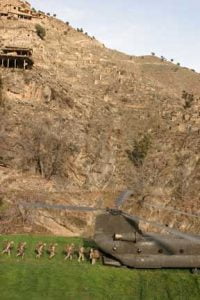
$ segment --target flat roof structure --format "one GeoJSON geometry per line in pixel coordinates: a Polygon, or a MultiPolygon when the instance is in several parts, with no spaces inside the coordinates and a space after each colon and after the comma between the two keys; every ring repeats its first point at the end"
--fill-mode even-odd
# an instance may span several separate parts
{"type": "Polygon", "coordinates": [[[21,19],[32,20],[32,18],[44,18],[45,16],[45,14],[41,12],[37,12],[32,10],[31,6],[27,1],[17,0],[0,0],[0,18],[5,19],[15,19],[13,20],[21,19]]]}
{"type": "Polygon", "coordinates": [[[0,51],[0,53],[9,54],[14,53],[14,51],[17,55],[30,56],[28,57],[32,56],[33,50],[30,48],[17,47],[9,46],[4,47],[6,48],[1,48],[0,51]]]}

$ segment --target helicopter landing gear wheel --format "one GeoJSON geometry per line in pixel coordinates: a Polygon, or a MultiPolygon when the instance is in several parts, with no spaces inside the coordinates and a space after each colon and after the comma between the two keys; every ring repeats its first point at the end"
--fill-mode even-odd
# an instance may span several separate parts
{"type": "Polygon", "coordinates": [[[103,264],[106,265],[117,267],[121,267],[121,263],[118,261],[111,258],[109,258],[105,256],[103,256],[103,264]]]}
{"type": "Polygon", "coordinates": [[[191,270],[192,274],[200,274],[200,269],[196,268],[194,268],[191,270]]]}

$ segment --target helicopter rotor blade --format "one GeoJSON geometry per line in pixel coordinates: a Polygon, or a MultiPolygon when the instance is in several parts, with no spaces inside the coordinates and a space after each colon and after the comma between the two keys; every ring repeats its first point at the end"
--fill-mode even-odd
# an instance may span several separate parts
{"type": "Polygon", "coordinates": [[[163,229],[172,234],[182,238],[185,239],[189,240],[196,243],[200,244],[200,238],[197,237],[189,234],[183,233],[175,229],[165,226],[153,221],[149,221],[143,218],[137,216],[133,216],[126,213],[122,213],[122,215],[128,219],[129,219],[136,222],[142,222],[147,223],[153,226],[158,228],[163,229]]]}
{"type": "Polygon", "coordinates": [[[125,201],[127,199],[132,195],[133,195],[133,191],[131,190],[127,190],[123,191],[117,198],[116,197],[115,204],[118,209],[125,201]]]}
{"type": "Polygon", "coordinates": [[[143,200],[137,201],[137,203],[139,203],[147,207],[152,207],[156,208],[160,210],[164,210],[175,213],[176,214],[184,215],[190,217],[200,218],[200,214],[196,214],[190,213],[176,209],[172,207],[168,207],[163,205],[157,204],[152,203],[144,202],[144,197],[143,200]]]}
{"type": "Polygon", "coordinates": [[[152,204],[148,204],[146,203],[143,205],[156,208],[168,211],[173,212],[177,214],[180,214],[185,215],[191,217],[200,218],[200,215],[190,213],[184,212],[176,209],[170,208],[172,207],[167,207],[160,205],[152,204]]]}
{"type": "Polygon", "coordinates": [[[67,205],[57,204],[49,204],[40,202],[34,203],[26,203],[24,202],[19,204],[26,208],[30,208],[47,209],[64,210],[73,211],[84,212],[88,212],[103,211],[104,209],[96,207],[80,206],[67,205]]]}

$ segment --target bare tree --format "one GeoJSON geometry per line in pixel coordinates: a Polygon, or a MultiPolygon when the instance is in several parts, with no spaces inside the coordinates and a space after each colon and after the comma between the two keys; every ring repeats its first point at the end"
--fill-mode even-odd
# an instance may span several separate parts
{"type": "Polygon", "coordinates": [[[67,138],[60,124],[56,126],[51,126],[47,119],[35,120],[24,123],[21,132],[21,140],[18,144],[18,151],[20,148],[22,152],[20,156],[21,158],[20,165],[22,169],[34,169],[36,173],[40,174],[44,177],[48,179],[53,175],[59,174],[60,176],[64,171],[64,163],[66,159],[68,147],[67,144],[67,138]]]}

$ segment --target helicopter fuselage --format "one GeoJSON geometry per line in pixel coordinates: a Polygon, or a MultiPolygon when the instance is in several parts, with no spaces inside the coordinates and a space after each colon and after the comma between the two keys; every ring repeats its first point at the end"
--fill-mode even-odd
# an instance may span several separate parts
{"type": "Polygon", "coordinates": [[[131,222],[121,215],[107,213],[98,216],[96,220],[96,230],[94,239],[101,251],[105,254],[105,258],[104,262],[112,265],[112,260],[114,265],[123,265],[135,268],[200,268],[200,243],[192,242],[180,237],[176,237],[166,234],[146,233],[142,233],[137,223],[131,222]]]}

